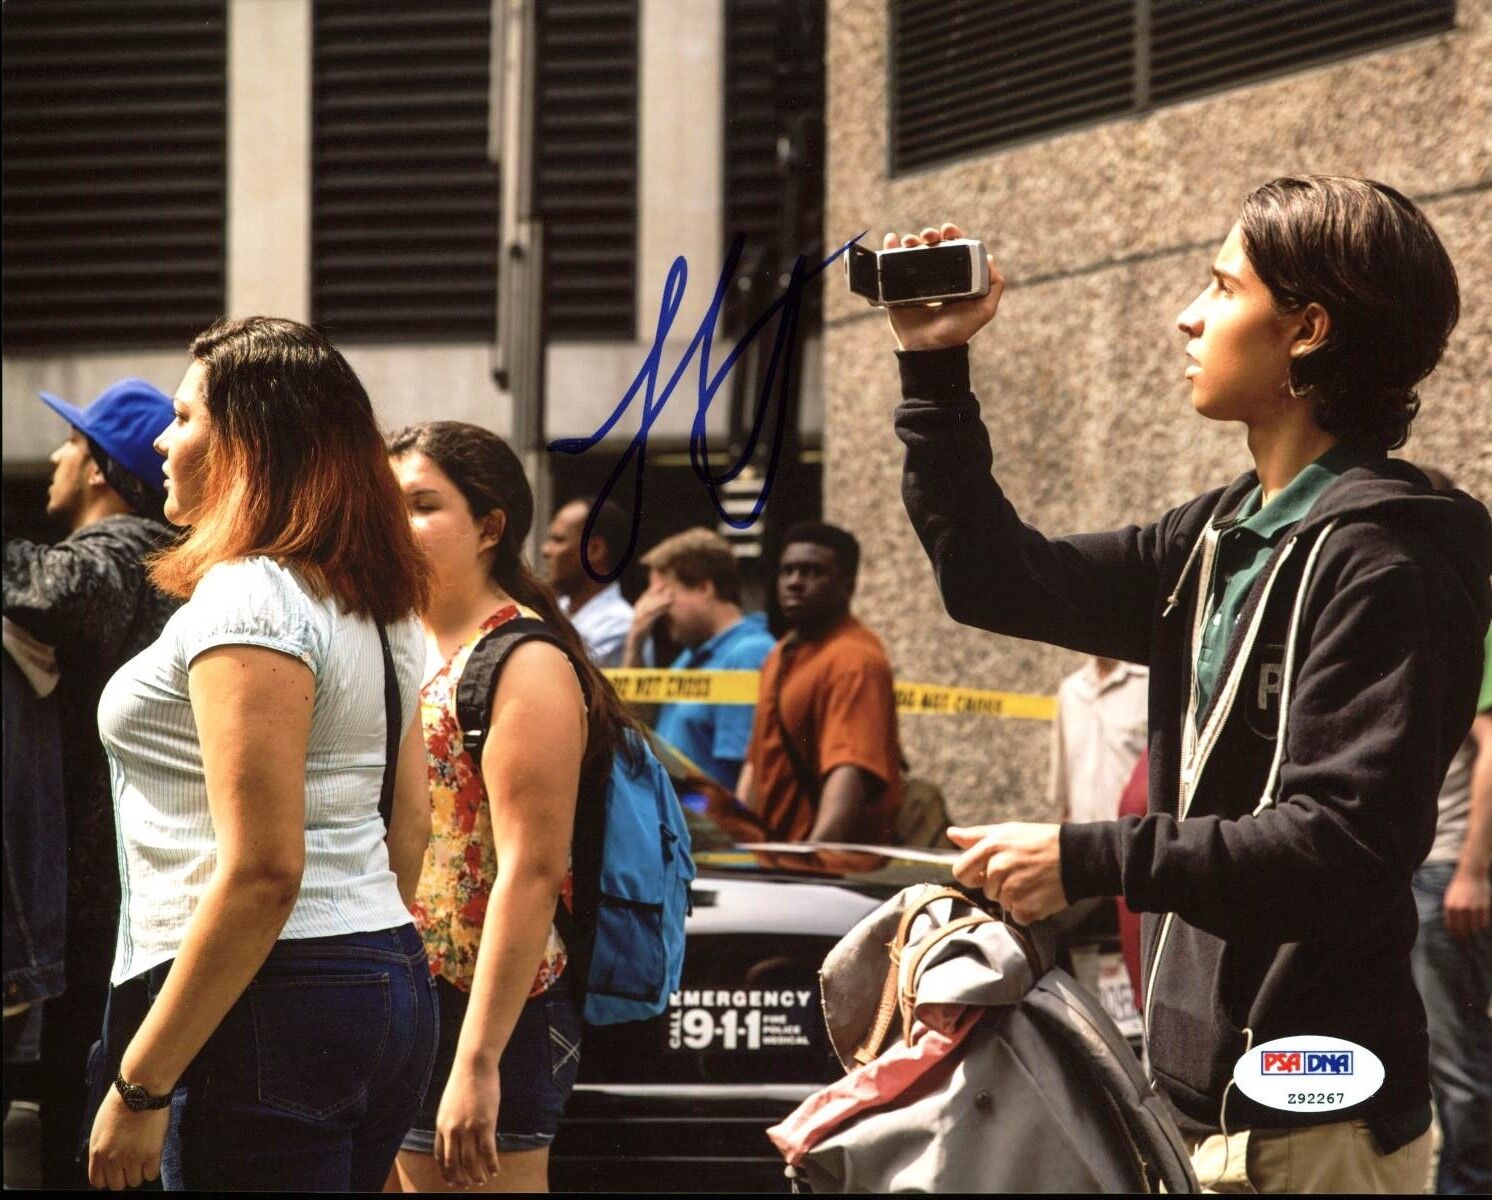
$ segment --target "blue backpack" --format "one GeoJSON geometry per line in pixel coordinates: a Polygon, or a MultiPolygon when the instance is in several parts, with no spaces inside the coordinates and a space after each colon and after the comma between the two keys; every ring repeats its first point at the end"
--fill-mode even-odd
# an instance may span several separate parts
{"type": "MultiPolygon", "coordinates": [[[[573,910],[559,902],[554,919],[570,955],[569,969],[581,983],[583,1020],[592,1025],[607,1025],[659,1016],[681,980],[684,951],[684,925],[689,906],[689,885],[695,876],[688,827],[669,776],[644,738],[629,728],[624,733],[626,744],[608,760],[599,760],[581,777],[572,847],[573,910]]],[[[488,633],[471,652],[457,688],[457,712],[465,748],[478,764],[488,730],[491,699],[504,662],[519,643],[543,639],[570,653],[544,622],[520,617],[488,633]]]]}

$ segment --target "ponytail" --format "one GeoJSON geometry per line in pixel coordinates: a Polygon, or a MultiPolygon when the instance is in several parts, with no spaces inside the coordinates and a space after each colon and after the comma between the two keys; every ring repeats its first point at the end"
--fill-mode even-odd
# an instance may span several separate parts
{"type": "Polygon", "coordinates": [[[410,453],[422,453],[448,477],[464,497],[475,520],[498,510],[507,517],[491,568],[491,578],[512,599],[531,610],[556,634],[576,668],[587,703],[587,747],[582,766],[583,774],[620,750],[632,767],[639,767],[637,746],[623,735],[628,728],[645,738],[645,731],[621,700],[607,678],[594,666],[575,627],[560,607],[554,592],[529,569],[520,550],[533,523],[533,495],[519,458],[502,438],[486,429],[465,422],[439,421],[404,428],[388,439],[389,456],[397,458],[410,453]]]}

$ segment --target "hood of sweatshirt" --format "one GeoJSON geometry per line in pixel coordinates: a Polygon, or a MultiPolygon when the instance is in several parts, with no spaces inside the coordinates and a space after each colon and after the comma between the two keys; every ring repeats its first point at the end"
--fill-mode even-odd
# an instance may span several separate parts
{"type": "MultiPolygon", "coordinates": [[[[1486,596],[1492,571],[1492,517],[1481,502],[1461,490],[1436,491],[1422,471],[1408,461],[1385,458],[1348,469],[1326,489],[1295,529],[1297,535],[1308,535],[1329,523],[1346,524],[1365,522],[1416,531],[1419,542],[1435,555],[1435,563],[1426,563],[1445,579],[1455,581],[1474,612],[1486,613],[1486,596]]],[[[1259,480],[1255,472],[1247,472],[1225,488],[1216,505],[1212,522],[1216,526],[1230,520],[1259,480]]]]}

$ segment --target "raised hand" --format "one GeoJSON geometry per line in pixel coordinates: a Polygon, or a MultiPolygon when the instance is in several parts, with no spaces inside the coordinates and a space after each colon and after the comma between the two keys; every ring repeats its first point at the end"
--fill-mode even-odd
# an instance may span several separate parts
{"type": "MultiPolygon", "coordinates": [[[[985,296],[963,300],[937,303],[888,307],[886,313],[899,348],[905,351],[953,348],[964,344],[995,317],[1006,282],[999,271],[992,255],[987,255],[991,288],[985,296]]],[[[945,223],[938,228],[928,227],[918,234],[887,233],[883,241],[883,249],[929,245],[966,236],[954,223],[945,223]]]]}

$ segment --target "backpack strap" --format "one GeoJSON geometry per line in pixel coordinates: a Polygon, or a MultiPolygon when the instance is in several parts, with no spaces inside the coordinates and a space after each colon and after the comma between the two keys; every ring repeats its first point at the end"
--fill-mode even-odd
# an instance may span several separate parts
{"type": "Polygon", "coordinates": [[[1194,1194],[1203,1191],[1195,1176],[1187,1147],[1165,1102],[1147,1081],[1135,1055],[1096,998],[1059,967],[1043,976],[1027,995],[1022,1008],[1038,1026],[1056,1034],[1070,1050],[1068,1057],[1076,1074],[1085,1081],[1084,1092],[1103,1105],[1133,1152],[1137,1170],[1153,1191],[1158,1189],[1173,1194],[1194,1194]]]}
{"type": "MultiPolygon", "coordinates": [[[[556,903],[555,924],[570,953],[571,964],[578,963],[575,983],[583,984],[587,960],[588,933],[593,929],[598,899],[606,782],[610,772],[610,761],[600,761],[589,777],[582,768],[571,849],[574,913],[561,900],[556,903]]],[[[501,672],[512,652],[524,642],[538,640],[555,645],[575,665],[563,640],[542,620],[519,617],[488,632],[473,649],[464,666],[456,691],[456,712],[463,739],[463,749],[470,753],[479,773],[482,750],[490,730],[492,700],[501,672]]],[[[588,705],[591,701],[584,674],[577,667],[576,676],[588,705]]]]}
{"type": "Polygon", "coordinates": [[[519,617],[489,631],[474,647],[463,668],[456,692],[457,719],[462,733],[463,746],[479,768],[483,748],[490,729],[491,705],[497,682],[509,656],[522,642],[540,640],[552,643],[568,654],[560,638],[541,620],[519,617]]]}
{"type": "Polygon", "coordinates": [[[383,622],[375,622],[382,652],[386,717],[386,753],[379,805],[379,812],[386,834],[391,827],[394,799],[398,753],[402,730],[401,707],[397,681],[389,640],[383,622]]]}
{"type": "MultiPolygon", "coordinates": [[[[801,755],[783,717],[781,702],[783,683],[792,654],[802,644],[793,638],[784,643],[779,668],[776,674],[772,706],[773,716],[785,751],[799,786],[812,800],[816,810],[822,793],[817,773],[801,755]]],[[[781,826],[774,824],[769,830],[771,841],[786,841],[785,831],[781,826]]],[[[812,731],[810,726],[809,753],[816,758],[812,748],[812,731]]]]}

